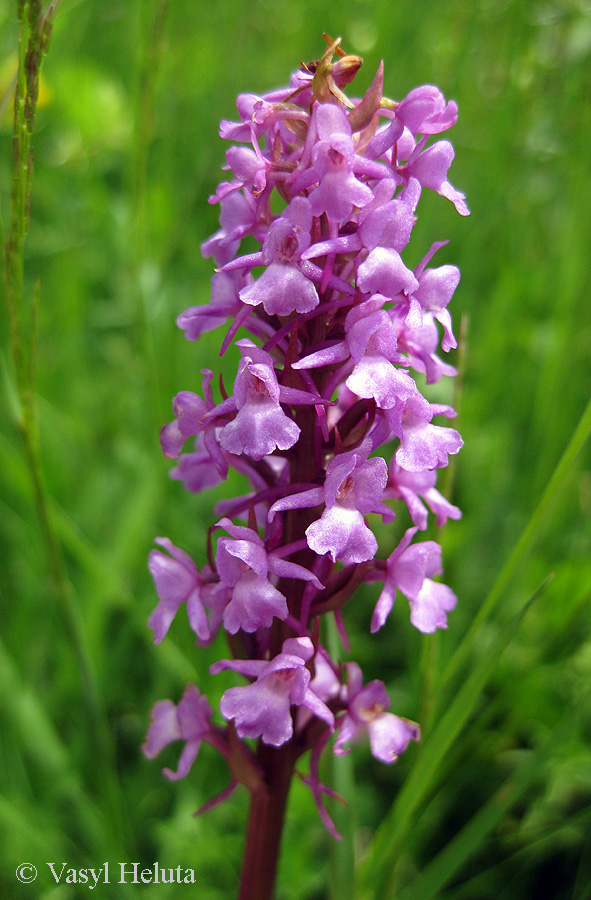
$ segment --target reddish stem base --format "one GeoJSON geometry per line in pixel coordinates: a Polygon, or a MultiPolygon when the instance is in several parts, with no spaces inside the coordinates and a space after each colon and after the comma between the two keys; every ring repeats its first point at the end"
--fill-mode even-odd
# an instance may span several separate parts
{"type": "Polygon", "coordinates": [[[289,741],[278,749],[261,743],[259,747],[258,760],[264,772],[266,790],[260,790],[253,794],[250,807],[240,889],[239,900],[273,900],[279,853],[287,800],[294,764],[292,741],[289,741]]]}

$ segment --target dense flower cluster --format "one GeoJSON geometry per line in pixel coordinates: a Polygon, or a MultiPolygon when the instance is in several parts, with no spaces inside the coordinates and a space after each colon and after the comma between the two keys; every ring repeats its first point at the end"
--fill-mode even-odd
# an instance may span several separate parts
{"type": "Polygon", "coordinates": [[[359,57],[345,56],[336,41],[319,61],[293,74],[289,87],[263,96],[241,95],[237,102],[240,121],[221,123],[221,137],[233,142],[225,157],[230,177],[210,200],[220,206],[220,229],[201,249],[216,262],[210,303],[185,310],[177,322],[191,341],[229,321],[222,352],[234,341],[241,355],[231,395],[214,400],[211,371],[203,370],[202,393],[181,392],[174,400],[174,419],[161,434],[164,454],[179,461],[171,474],[195,493],[223,481],[231,466],[248,478],[248,494],[224,502],[211,532],[218,546],[201,572],[187,553],[160,537],[149,561],[160,600],[149,622],[156,643],[162,641],[182,604],[199,643],[211,642],[220,629],[227,631],[232,657],[213,664],[212,675],[230,669],[246,680],[223,693],[220,712],[229,725],[215,725],[208,700],[191,684],[177,707],[169,700],[156,704],[144,751],[150,758],[175,739],[186,742],[174,778],[185,776],[205,739],[227,757],[234,779],[254,790],[261,776],[255,749],[243,737],[277,747],[292,740],[295,759],[313,749],[309,783],[328,828],[334,830],[320,799],[328,789],[318,781],[318,755],[334,734],[334,753],[348,753],[348,743],[366,734],[374,757],[390,763],[419,735],[419,726],[392,713],[383,682],[364,683],[358,664],[337,665],[324,647],[320,616],[334,615],[346,647],[347,637],[341,611],[362,581],[384,583],[370,624],[373,633],[385,625],[398,591],[409,600],[411,624],[424,633],[444,627],[457,599],[448,586],[431,579],[442,572],[440,546],[431,540],[416,541],[432,510],[439,526],[461,513],[436,490],[436,473],[463,444],[458,431],[436,422],[455,415],[453,408],[426,400],[411,373],[413,369],[427,385],[456,372],[437,355],[456,347],[448,305],[461,276],[455,265],[430,266],[442,243],[435,243],[412,270],[403,260],[421,193],[427,187],[451,201],[461,215],[469,214],[463,196],[446,178],[454,153],[449,141],[429,139],[455,125],[458,108],[431,85],[419,87],[398,103],[384,97],[382,65],[364,97],[351,100],[342,92],[361,64],[359,57]],[[378,514],[386,524],[396,517],[389,501],[405,503],[413,523],[389,558],[380,560],[369,514],[378,514]],[[247,235],[261,248],[238,256],[247,235]],[[235,340],[240,326],[251,336],[235,340]]]}

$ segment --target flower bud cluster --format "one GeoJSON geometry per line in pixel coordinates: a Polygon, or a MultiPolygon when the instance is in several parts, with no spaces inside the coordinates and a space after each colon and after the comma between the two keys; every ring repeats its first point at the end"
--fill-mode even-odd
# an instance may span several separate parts
{"type": "Polygon", "coordinates": [[[463,445],[458,431],[435,422],[456,415],[451,407],[428,401],[410,372],[418,372],[427,386],[456,371],[437,354],[456,347],[448,305],[461,276],[454,265],[429,265],[444,242],[434,244],[412,270],[403,260],[423,188],[436,191],[467,216],[464,196],[446,180],[454,149],[447,140],[427,141],[455,124],[458,107],[432,86],[419,87],[398,103],[383,97],[383,65],[362,99],[349,99],[341,90],[354,78],[362,60],[344,55],[335,41],[321,60],[293,74],[289,87],[263,96],[247,94],[238,97],[239,122],[222,121],[221,137],[233,142],[225,157],[229,175],[209,201],[220,205],[220,229],[202,246],[203,254],[216,260],[210,303],[185,310],[177,322],[191,341],[229,321],[221,352],[234,342],[241,356],[231,394],[214,398],[212,371],[204,370],[201,394],[184,391],[174,399],[174,420],[161,431],[164,454],[178,461],[171,475],[197,493],[224,480],[232,467],[248,478],[248,493],[223,502],[210,534],[218,546],[201,572],[187,553],[161,537],[149,563],[160,600],[149,621],[156,644],[163,640],[181,605],[200,644],[211,642],[220,629],[226,632],[232,656],[212,665],[212,674],[231,669],[244,682],[226,690],[219,705],[225,725],[213,724],[210,704],[193,684],[176,707],[170,700],[156,704],[144,751],[150,758],[175,739],[186,742],[174,778],[185,776],[205,739],[226,755],[234,779],[255,790],[261,776],[251,738],[278,747],[292,740],[295,759],[312,748],[309,783],[325,823],[334,831],[320,798],[328,789],[318,781],[318,756],[334,734],[334,753],[347,753],[349,741],[367,735],[373,756],[389,764],[420,734],[417,725],[388,711],[390,703],[382,681],[365,683],[357,663],[337,664],[326,650],[321,616],[334,614],[344,645],[349,645],[341,611],[363,581],[383,583],[371,623],[372,633],[384,626],[398,591],[409,600],[411,623],[425,634],[444,627],[457,599],[449,587],[432,579],[442,572],[440,546],[415,537],[427,528],[429,509],[440,526],[461,513],[436,490],[436,474],[463,445]],[[405,503],[413,523],[388,559],[380,559],[370,513],[389,523],[396,517],[389,501],[405,503]],[[240,256],[241,241],[248,236],[261,249],[240,256]],[[240,328],[250,336],[236,340],[240,328]]]}

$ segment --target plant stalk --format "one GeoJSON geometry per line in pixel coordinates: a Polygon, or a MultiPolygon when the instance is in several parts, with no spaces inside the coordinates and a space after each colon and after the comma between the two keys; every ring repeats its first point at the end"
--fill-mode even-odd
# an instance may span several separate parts
{"type": "Polygon", "coordinates": [[[17,423],[31,476],[34,501],[48,560],[49,580],[63,626],[74,655],[87,711],[89,732],[92,744],[96,749],[102,784],[116,834],[122,846],[130,839],[113,772],[114,753],[79,607],[64,565],[61,545],[52,519],[49,498],[44,480],[40,445],[36,397],[36,340],[40,287],[38,281],[30,309],[24,300],[24,245],[29,230],[33,172],[32,140],[42,61],[48,50],[54,18],[61,0],[51,0],[44,15],[40,0],[19,0],[17,5],[18,23],[18,71],[15,79],[13,161],[10,226],[3,242],[4,284],[11,330],[11,355],[14,368],[18,403],[17,423]]]}
{"type": "MultiPolygon", "coordinates": [[[[273,900],[277,868],[289,789],[298,753],[293,738],[277,748],[259,741],[257,759],[263,773],[264,788],[253,793],[249,814],[239,900],[273,900]]],[[[299,410],[296,420],[301,430],[298,452],[290,462],[291,482],[311,481],[315,473],[314,434],[314,416],[308,408],[299,410]]],[[[302,538],[310,521],[310,509],[294,509],[286,517],[284,541],[288,543],[302,538]]],[[[278,585],[287,595],[290,612],[298,617],[301,610],[302,583],[288,579],[278,585]]],[[[283,641],[294,634],[285,623],[277,621],[271,633],[271,657],[280,652],[283,641]]],[[[311,552],[305,549],[294,556],[294,560],[308,568],[311,564],[311,552]]]]}
{"type": "Polygon", "coordinates": [[[239,900],[273,900],[280,847],[288,795],[295,762],[293,742],[289,741],[277,748],[259,742],[258,761],[263,771],[265,784],[264,788],[253,793],[249,812],[239,900]]]}

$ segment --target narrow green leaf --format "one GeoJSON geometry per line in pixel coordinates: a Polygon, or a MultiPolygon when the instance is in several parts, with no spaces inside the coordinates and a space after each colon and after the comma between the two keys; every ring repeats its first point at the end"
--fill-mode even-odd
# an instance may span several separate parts
{"type": "Polygon", "coordinates": [[[329,896],[330,900],[353,900],[355,893],[354,871],[355,867],[354,846],[355,819],[354,812],[356,808],[355,797],[356,792],[352,760],[350,756],[335,756],[331,754],[329,758],[330,775],[327,782],[346,800],[346,805],[332,801],[330,812],[336,827],[343,838],[339,842],[331,839],[330,850],[330,867],[329,896]]]}
{"type": "Polygon", "coordinates": [[[474,638],[507,588],[515,572],[532,546],[548,517],[548,511],[562,489],[573,462],[591,434],[591,400],[590,400],[542,495],[539,503],[488,594],[450,660],[439,681],[439,697],[444,688],[465,661],[473,645],[474,638]]]}
{"type": "MultiPolygon", "coordinates": [[[[105,553],[98,550],[61,506],[50,497],[50,509],[56,532],[63,547],[97,585],[96,603],[128,609],[129,620],[139,632],[150,636],[147,627],[147,617],[139,608],[135,598],[119,574],[119,570],[106,557],[105,553]]],[[[11,484],[27,501],[31,501],[31,488],[26,463],[10,442],[0,433],[0,468],[10,480],[11,484]]],[[[170,641],[159,646],[159,658],[162,666],[181,681],[193,680],[196,676],[195,665],[175,643],[170,641]]]]}
{"type": "MultiPolygon", "coordinates": [[[[448,900],[469,900],[484,893],[490,883],[490,877],[492,873],[498,874],[502,872],[513,873],[517,870],[519,863],[526,858],[531,858],[533,854],[544,855],[546,847],[555,847],[563,837],[572,836],[573,829],[581,827],[584,833],[589,833],[589,823],[591,819],[591,804],[566,817],[554,826],[544,830],[529,837],[526,845],[511,853],[499,862],[489,866],[474,876],[465,881],[451,892],[448,900]]],[[[576,883],[573,894],[573,900],[588,900],[591,896],[591,880],[587,877],[583,876],[586,888],[585,893],[579,893],[576,883]]],[[[591,849],[591,843],[588,839],[583,850],[585,862],[590,855],[584,851],[591,849]]]]}
{"type": "MultiPolygon", "coordinates": [[[[356,791],[352,760],[349,755],[337,756],[331,753],[327,760],[330,773],[327,781],[347,802],[346,807],[339,802],[333,803],[330,811],[337,829],[342,837],[341,841],[331,840],[330,851],[330,875],[329,894],[330,900],[353,900],[355,883],[354,877],[355,871],[354,838],[356,822],[354,812],[357,808],[355,797],[356,791]]],[[[339,662],[341,653],[341,647],[336,625],[332,616],[327,619],[328,629],[328,646],[332,659],[339,662]]]]}
{"type": "Polygon", "coordinates": [[[43,827],[35,821],[36,817],[32,810],[24,811],[6,797],[0,795],[0,822],[5,833],[17,832],[22,838],[30,853],[41,854],[48,859],[62,855],[66,849],[72,849],[71,843],[56,826],[55,822],[52,822],[51,828],[43,827]]]}
{"type": "Polygon", "coordinates": [[[41,701],[31,686],[23,683],[20,678],[17,669],[4,645],[0,640],[0,713],[5,721],[10,723],[14,729],[15,738],[25,754],[42,773],[46,782],[72,803],[85,827],[85,838],[92,843],[97,852],[110,848],[116,853],[122,853],[121,843],[109,833],[105,819],[81,783],[78,773],[72,768],[69,751],[64,745],[47,715],[41,701]]]}
{"type": "Polygon", "coordinates": [[[369,850],[358,871],[358,882],[364,898],[383,898],[387,896],[388,882],[403,843],[412,825],[412,818],[431,791],[438,778],[438,770],[441,762],[470,717],[483,690],[493,673],[503,652],[517,631],[526,612],[545,588],[551,576],[548,577],[503,630],[483,655],[433,729],[422,749],[417,762],[385,819],[377,830],[369,850]]]}
{"type": "Polygon", "coordinates": [[[21,733],[23,740],[23,748],[31,754],[36,763],[53,777],[64,777],[68,772],[68,753],[47,716],[42,704],[30,687],[22,684],[19,678],[16,667],[2,642],[0,640],[0,712],[5,712],[21,733]]]}
{"type": "Polygon", "coordinates": [[[518,802],[535,779],[540,776],[540,771],[559,743],[564,740],[565,732],[573,716],[570,709],[553,730],[550,737],[538,751],[532,752],[529,756],[461,830],[427,865],[409,887],[401,892],[399,900],[432,900],[449,882],[460,868],[477,850],[502,817],[518,802]]]}

